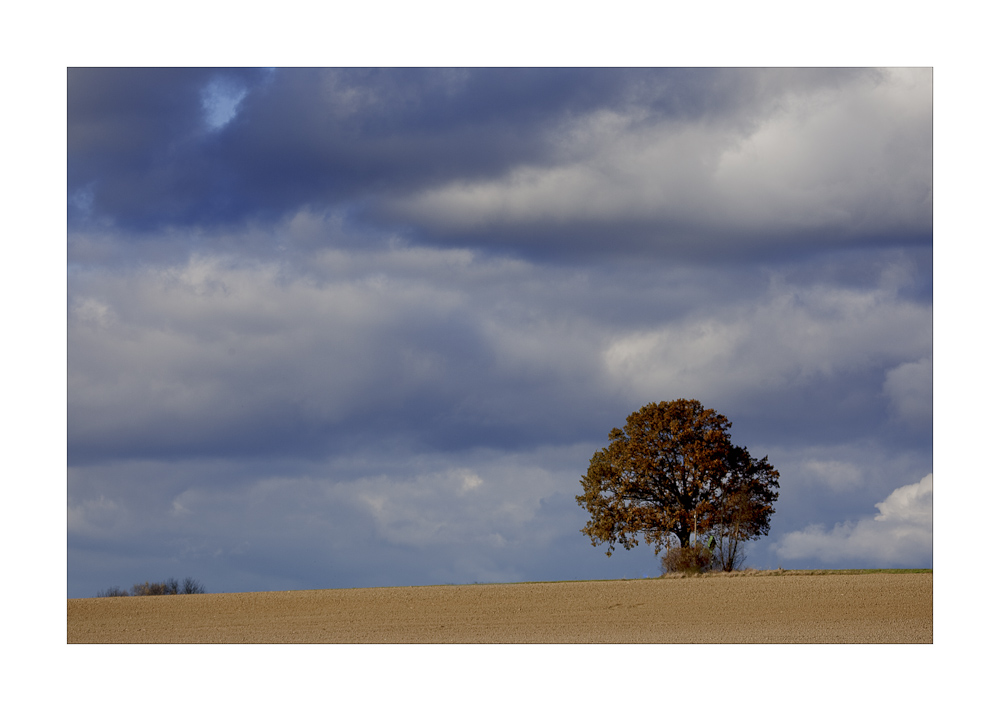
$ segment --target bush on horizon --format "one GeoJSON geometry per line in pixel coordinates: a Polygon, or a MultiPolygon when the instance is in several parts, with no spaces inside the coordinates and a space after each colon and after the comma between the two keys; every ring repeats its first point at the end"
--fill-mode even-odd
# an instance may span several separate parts
{"type": "Polygon", "coordinates": [[[147,581],[133,585],[130,591],[117,586],[113,586],[104,591],[99,592],[97,597],[153,596],[162,595],[191,594],[202,594],[206,592],[204,586],[195,579],[188,577],[180,584],[175,578],[170,578],[165,581],[151,583],[147,581]]]}
{"type": "Polygon", "coordinates": [[[685,573],[689,574],[702,573],[715,567],[716,560],[713,554],[713,550],[699,542],[687,547],[670,546],[661,558],[661,569],[664,574],[675,573],[685,573]]]}

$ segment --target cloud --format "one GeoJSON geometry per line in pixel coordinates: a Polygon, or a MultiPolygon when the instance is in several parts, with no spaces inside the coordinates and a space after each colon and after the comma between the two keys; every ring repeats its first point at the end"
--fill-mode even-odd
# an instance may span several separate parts
{"type": "Polygon", "coordinates": [[[121,503],[101,495],[95,498],[80,500],[70,505],[67,511],[67,530],[70,535],[92,538],[107,537],[108,531],[114,529],[120,518],[121,503]]]}
{"type": "Polygon", "coordinates": [[[844,565],[863,560],[867,565],[875,564],[896,567],[929,567],[931,563],[932,527],[932,475],[929,474],[918,482],[897,488],[884,500],[875,505],[880,511],[874,518],[838,523],[830,530],[819,524],[810,525],[803,529],[784,534],[780,542],[774,546],[779,559],[794,561],[806,559],[816,560],[826,565],[844,565]]]}
{"type": "Polygon", "coordinates": [[[91,185],[94,192],[93,209],[97,215],[136,232],[154,231],[171,224],[182,227],[241,223],[250,217],[276,218],[309,206],[336,207],[346,201],[462,175],[484,175],[544,153],[553,118],[605,100],[621,91],[613,73],[578,70],[463,70],[402,68],[398,69],[303,69],[266,71],[73,69],[69,77],[69,113],[70,193],[91,185]],[[239,120],[221,121],[238,104],[239,120]]]}
{"type": "Polygon", "coordinates": [[[931,522],[932,510],[932,475],[928,474],[920,482],[896,489],[885,501],[875,504],[881,513],[875,516],[875,520],[896,524],[913,524],[919,526],[925,526],[931,522]]]}
{"type": "Polygon", "coordinates": [[[525,466],[504,470],[492,462],[483,462],[474,469],[469,467],[454,468],[403,479],[384,476],[369,478],[343,485],[341,496],[354,502],[374,519],[376,535],[388,544],[420,547],[474,543],[478,546],[493,547],[524,543],[523,537],[529,527],[533,529],[530,536],[538,545],[544,544],[542,533],[549,525],[537,520],[542,500],[558,490],[559,485],[550,473],[538,467],[525,466]]]}
{"type": "Polygon", "coordinates": [[[884,395],[888,398],[891,413],[898,420],[913,426],[925,426],[930,423],[932,416],[932,366],[930,357],[925,357],[915,361],[904,363],[890,370],[886,374],[883,390],[884,395]]]}
{"type": "Polygon", "coordinates": [[[117,223],[136,225],[161,224],[193,211],[198,200],[218,211],[231,201],[211,149],[221,136],[213,128],[222,128],[221,118],[236,110],[236,97],[244,87],[248,93],[267,76],[258,70],[181,68],[69,68],[67,84],[67,139],[69,216],[70,226],[117,223]]]}
{"type": "MultiPolygon", "coordinates": [[[[709,314],[695,308],[683,318],[615,336],[602,352],[608,376],[637,397],[653,392],[698,395],[703,401],[740,403],[739,409],[760,410],[761,399],[827,382],[837,382],[850,389],[849,381],[861,385],[860,373],[870,372],[879,376],[904,364],[931,352],[930,305],[899,298],[899,287],[883,283],[862,288],[818,282],[803,286],[775,278],[761,298],[714,307],[709,314]]],[[[913,393],[915,409],[929,393],[913,393]]],[[[842,391],[836,398],[844,402],[851,394],[842,391]]],[[[838,400],[828,401],[823,406],[836,409],[838,400]]],[[[895,265],[883,268],[895,273],[895,265]]]]}
{"type": "Polygon", "coordinates": [[[834,489],[840,490],[856,487],[861,483],[863,476],[861,471],[854,463],[834,460],[827,460],[807,459],[802,465],[802,470],[805,475],[821,481],[826,485],[834,489]]]}
{"type": "Polygon", "coordinates": [[[920,272],[898,253],[866,254],[866,277],[845,281],[853,265],[828,256],[821,261],[827,271],[801,279],[793,268],[713,270],[648,263],[560,267],[458,248],[420,246],[382,234],[377,242],[359,241],[340,217],[301,212],[265,230],[242,232],[242,255],[227,235],[208,234],[185,250],[158,250],[147,241],[116,249],[97,240],[77,243],[80,259],[70,273],[69,346],[69,436],[72,457],[258,455],[280,449],[313,457],[384,434],[445,448],[603,438],[612,423],[647,401],[695,396],[732,417],[783,423],[792,438],[805,420],[850,422],[865,429],[881,383],[889,371],[930,353],[930,306],[905,294],[920,272]],[[800,402],[789,405],[789,392],[797,392],[800,402]]]}
{"type": "Polygon", "coordinates": [[[836,86],[820,83],[806,89],[792,81],[762,89],[755,72],[737,72],[739,80],[766,95],[724,112],[679,117],[632,105],[609,106],[578,116],[564,127],[558,159],[542,164],[514,166],[504,174],[476,180],[464,178],[392,199],[391,211],[434,232],[479,244],[505,241],[533,252],[533,236],[542,230],[568,248],[613,251],[625,245],[682,255],[716,256],[721,247],[740,254],[781,247],[807,249],[834,238],[840,241],[929,240],[930,208],[930,72],[892,72],[848,75],[836,86]]]}
{"type": "Polygon", "coordinates": [[[598,348],[605,328],[581,310],[576,295],[587,287],[575,276],[545,279],[537,268],[516,260],[478,258],[465,251],[400,247],[377,252],[329,249],[309,254],[306,268],[282,261],[235,260],[219,255],[194,255],[181,264],[147,265],[121,271],[85,270],[74,274],[69,317],[69,440],[73,457],[146,456],[189,457],[270,452],[274,448],[310,456],[374,437],[415,438],[432,446],[449,448],[553,438],[574,441],[608,406],[607,397],[593,401],[601,390],[598,348]]]}

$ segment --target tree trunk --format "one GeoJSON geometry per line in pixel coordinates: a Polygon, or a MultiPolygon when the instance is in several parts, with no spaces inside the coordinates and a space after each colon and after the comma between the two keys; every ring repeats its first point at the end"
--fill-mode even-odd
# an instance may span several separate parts
{"type": "Polygon", "coordinates": [[[691,532],[685,523],[680,523],[676,532],[680,541],[680,547],[682,548],[690,546],[690,536],[691,532]]]}

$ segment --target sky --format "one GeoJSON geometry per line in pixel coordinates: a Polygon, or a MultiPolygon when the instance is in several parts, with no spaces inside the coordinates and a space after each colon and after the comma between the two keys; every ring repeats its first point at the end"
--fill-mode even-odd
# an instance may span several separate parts
{"type": "Polygon", "coordinates": [[[590,458],[629,414],[648,403],[691,397],[731,419],[733,442],[768,460],[782,475],[769,536],[747,545],[747,566],[758,568],[932,567],[932,73],[930,69],[69,69],[67,81],[67,593],[71,599],[146,580],[195,577],[211,592],[652,577],[661,572],[652,548],[617,549],[610,558],[580,532],[588,516],[575,500],[590,458]]]}

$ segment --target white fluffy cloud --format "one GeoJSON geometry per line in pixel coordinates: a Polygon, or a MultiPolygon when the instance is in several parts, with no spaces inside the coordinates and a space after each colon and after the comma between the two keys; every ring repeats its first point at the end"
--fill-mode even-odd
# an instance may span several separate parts
{"type": "Polygon", "coordinates": [[[838,523],[831,529],[818,524],[785,534],[774,548],[779,558],[791,561],[813,558],[827,565],[845,565],[854,561],[898,567],[922,567],[930,565],[932,548],[932,475],[928,474],[918,482],[897,488],[884,500],[875,505],[880,512],[871,519],[838,523]]]}

